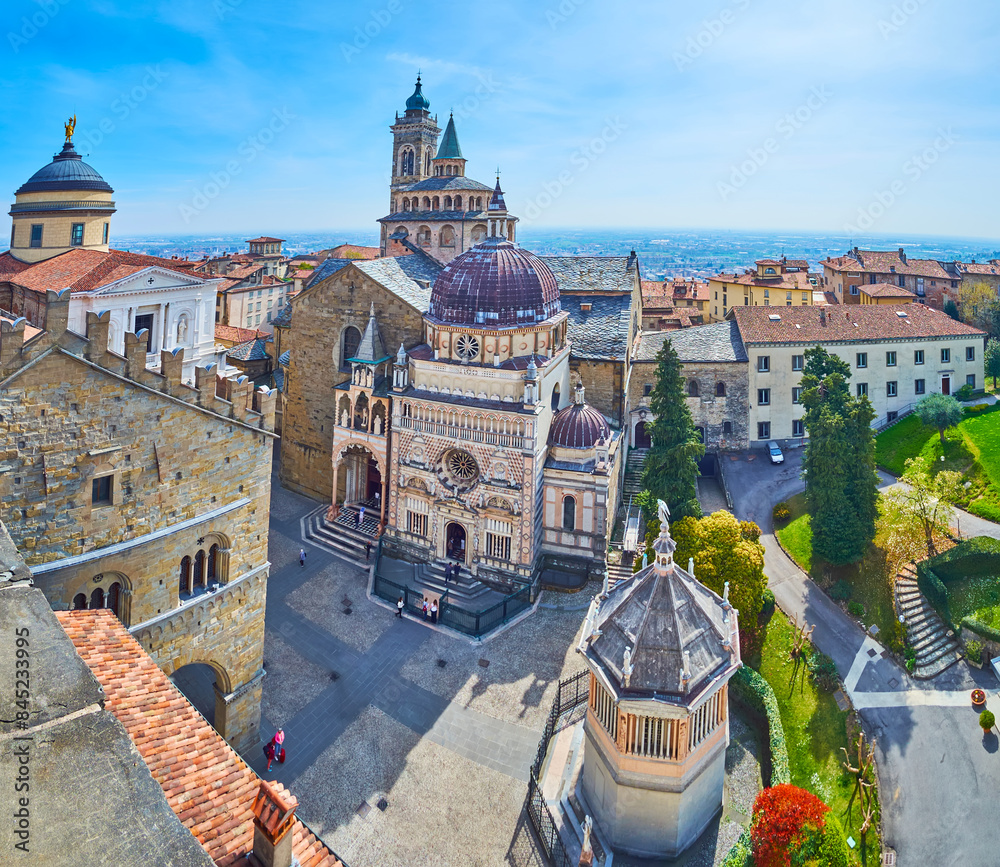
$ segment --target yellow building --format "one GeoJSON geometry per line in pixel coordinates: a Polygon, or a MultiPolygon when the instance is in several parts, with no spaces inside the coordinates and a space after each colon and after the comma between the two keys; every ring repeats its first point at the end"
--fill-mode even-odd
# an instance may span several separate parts
{"type": "Polygon", "coordinates": [[[916,296],[912,292],[897,285],[884,283],[864,284],[859,285],[860,297],[860,305],[866,305],[907,304],[916,301],[916,296]]]}
{"type": "Polygon", "coordinates": [[[723,273],[709,279],[709,295],[708,310],[710,321],[723,321],[731,308],[741,306],[806,306],[827,302],[820,292],[821,301],[813,295],[816,290],[816,280],[809,273],[807,260],[790,260],[784,257],[779,260],[765,259],[755,261],[755,268],[746,270],[743,274],[723,273]]]}

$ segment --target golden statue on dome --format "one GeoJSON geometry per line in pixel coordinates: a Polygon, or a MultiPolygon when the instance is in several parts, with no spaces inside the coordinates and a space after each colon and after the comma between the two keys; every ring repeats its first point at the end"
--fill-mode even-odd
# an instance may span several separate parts
{"type": "Polygon", "coordinates": [[[77,120],[76,116],[74,114],[64,125],[67,143],[71,143],[73,135],[75,131],[77,120]]]}

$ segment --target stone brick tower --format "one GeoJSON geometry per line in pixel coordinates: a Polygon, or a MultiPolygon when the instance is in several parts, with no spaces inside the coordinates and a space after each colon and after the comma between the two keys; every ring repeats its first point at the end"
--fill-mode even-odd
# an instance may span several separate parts
{"type": "Polygon", "coordinates": [[[645,857],[675,858],[695,841],[722,806],[728,727],[728,679],[741,667],[737,611],[675,563],[672,556],[676,546],[669,533],[668,512],[660,502],[661,534],[654,544],[655,562],[600,603],[596,597],[583,628],[580,648],[591,671],[589,704],[584,726],[585,746],[581,788],[598,826],[614,850],[645,857]]]}
{"type": "Polygon", "coordinates": [[[394,124],[390,128],[393,134],[393,141],[391,194],[406,186],[432,176],[432,163],[438,148],[438,141],[441,131],[436,122],[436,117],[432,119],[429,110],[429,100],[423,95],[420,76],[418,75],[414,93],[407,99],[405,114],[401,119],[397,112],[394,124]]]}

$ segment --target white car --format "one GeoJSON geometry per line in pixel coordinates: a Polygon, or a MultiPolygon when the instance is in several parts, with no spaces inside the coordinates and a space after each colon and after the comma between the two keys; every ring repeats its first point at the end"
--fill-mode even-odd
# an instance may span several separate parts
{"type": "Polygon", "coordinates": [[[781,464],[784,460],[783,454],[776,441],[770,441],[768,444],[768,448],[771,464],[781,464]]]}

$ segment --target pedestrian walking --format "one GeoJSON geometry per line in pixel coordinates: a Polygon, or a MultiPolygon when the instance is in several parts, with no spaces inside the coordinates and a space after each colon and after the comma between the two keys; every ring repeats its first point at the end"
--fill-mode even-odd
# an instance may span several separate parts
{"type": "Polygon", "coordinates": [[[279,728],[275,734],[265,747],[264,752],[267,759],[267,771],[270,771],[272,763],[276,760],[280,763],[284,763],[285,759],[285,751],[283,744],[285,737],[283,729],[279,728]]]}
{"type": "Polygon", "coordinates": [[[428,618],[429,607],[427,597],[423,597],[422,608],[423,619],[426,621],[428,618]]]}
{"type": "Polygon", "coordinates": [[[365,512],[365,507],[361,506],[357,515],[356,524],[356,528],[359,528],[363,525],[365,512]]]}
{"type": "Polygon", "coordinates": [[[376,490],[374,497],[374,506],[377,511],[380,507],[380,491],[376,490]]]}
{"type": "Polygon", "coordinates": [[[431,624],[436,624],[437,620],[438,610],[438,606],[436,600],[432,601],[430,606],[431,620],[431,624]]]}
{"type": "Polygon", "coordinates": [[[366,561],[367,563],[370,558],[371,546],[371,542],[367,542],[365,547],[366,561]]]}
{"type": "Polygon", "coordinates": [[[402,619],[404,607],[405,607],[404,598],[403,596],[400,596],[396,604],[397,610],[397,618],[402,619]]]}
{"type": "Polygon", "coordinates": [[[301,547],[299,557],[300,563],[300,567],[304,567],[306,559],[306,552],[304,548],[301,547]]]}
{"type": "Polygon", "coordinates": [[[452,568],[451,564],[448,564],[445,569],[444,578],[445,586],[450,582],[452,572],[452,568]]]}

